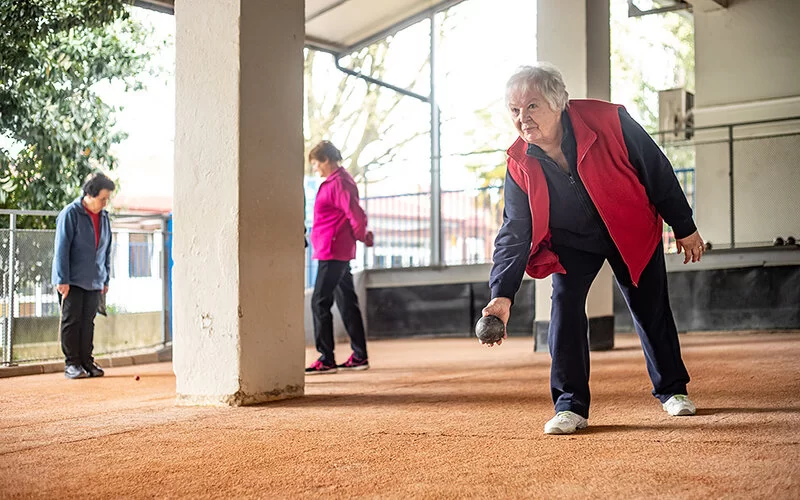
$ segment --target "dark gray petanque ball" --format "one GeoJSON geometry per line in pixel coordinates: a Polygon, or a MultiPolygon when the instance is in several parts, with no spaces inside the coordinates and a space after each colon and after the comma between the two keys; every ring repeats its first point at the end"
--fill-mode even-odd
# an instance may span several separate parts
{"type": "Polygon", "coordinates": [[[484,343],[495,343],[503,338],[505,331],[505,327],[501,319],[493,315],[490,315],[483,317],[477,322],[475,330],[478,338],[484,343]]]}

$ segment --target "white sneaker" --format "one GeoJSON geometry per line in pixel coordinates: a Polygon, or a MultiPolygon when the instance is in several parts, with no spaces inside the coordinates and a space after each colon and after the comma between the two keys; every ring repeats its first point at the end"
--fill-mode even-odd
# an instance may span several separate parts
{"type": "Polygon", "coordinates": [[[553,435],[564,434],[573,434],[576,430],[586,428],[588,425],[588,420],[585,418],[571,411],[562,411],[557,413],[554,417],[545,424],[544,429],[544,433],[553,435]]]}
{"type": "Polygon", "coordinates": [[[690,416],[696,414],[696,408],[693,402],[685,395],[677,394],[672,396],[669,400],[662,404],[662,408],[669,414],[672,416],[690,416]]]}

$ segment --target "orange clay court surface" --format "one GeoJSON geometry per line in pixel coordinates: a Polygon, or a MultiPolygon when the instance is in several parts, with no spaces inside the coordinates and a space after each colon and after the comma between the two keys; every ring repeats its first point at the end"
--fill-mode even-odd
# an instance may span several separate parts
{"type": "MultiPolygon", "coordinates": [[[[170,363],[107,369],[105,378],[67,381],[61,373],[0,379],[0,498],[326,498],[741,498],[800,499],[800,333],[761,333],[757,334],[682,334],[683,355],[691,375],[690,394],[700,409],[696,417],[669,417],[652,396],[637,336],[619,335],[613,351],[592,353],[592,412],[587,430],[571,436],[544,436],[541,427],[553,415],[548,386],[549,356],[532,352],[532,339],[512,338],[500,347],[484,348],[472,339],[423,339],[370,342],[371,370],[306,377],[305,397],[251,408],[175,407],[175,380],[170,363]]],[[[336,353],[343,361],[350,352],[342,343],[336,353]]],[[[307,362],[315,358],[314,350],[306,350],[307,362]]]]}

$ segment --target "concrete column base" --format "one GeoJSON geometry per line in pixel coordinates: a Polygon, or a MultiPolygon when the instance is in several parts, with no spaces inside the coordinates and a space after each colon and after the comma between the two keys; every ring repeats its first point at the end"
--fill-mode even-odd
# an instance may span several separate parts
{"type": "MultiPolygon", "coordinates": [[[[606,316],[593,318],[589,318],[589,345],[590,351],[601,351],[614,349],[614,316],[606,316]]],[[[549,321],[536,321],[534,325],[534,352],[549,352],[548,341],[549,321]]]]}
{"type": "Polygon", "coordinates": [[[534,352],[549,352],[548,343],[548,336],[550,321],[535,321],[534,326],[534,352]]]}
{"type": "Polygon", "coordinates": [[[610,350],[614,348],[614,315],[589,318],[589,345],[590,351],[599,351],[610,350]]]}
{"type": "Polygon", "coordinates": [[[176,398],[176,404],[179,406],[247,406],[302,396],[304,391],[303,385],[289,385],[281,389],[277,389],[267,392],[252,394],[248,394],[241,391],[228,395],[196,395],[178,394],[176,398]]]}

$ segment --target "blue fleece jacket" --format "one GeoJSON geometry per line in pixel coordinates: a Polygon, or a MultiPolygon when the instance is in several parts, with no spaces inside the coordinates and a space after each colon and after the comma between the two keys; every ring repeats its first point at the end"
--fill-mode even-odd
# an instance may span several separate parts
{"type": "Polygon", "coordinates": [[[110,277],[111,228],[107,211],[100,210],[100,236],[99,243],[95,249],[95,235],[93,222],[83,206],[82,199],[78,198],[59,213],[56,224],[55,251],[52,268],[52,284],[67,284],[89,290],[101,290],[108,285],[110,277]]]}

